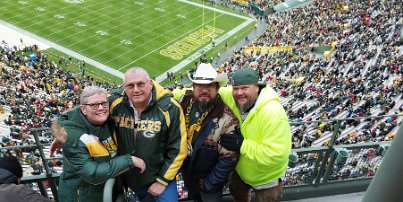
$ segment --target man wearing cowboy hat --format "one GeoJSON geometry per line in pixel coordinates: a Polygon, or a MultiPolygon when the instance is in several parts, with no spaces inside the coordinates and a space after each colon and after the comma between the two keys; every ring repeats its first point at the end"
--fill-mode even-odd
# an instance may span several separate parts
{"type": "Polygon", "coordinates": [[[277,93],[271,88],[260,82],[257,71],[247,68],[243,68],[234,72],[232,87],[227,87],[220,90],[220,95],[225,103],[233,110],[240,123],[240,129],[243,136],[223,136],[220,141],[221,145],[230,150],[238,150],[240,153],[240,159],[235,169],[229,180],[229,187],[235,202],[240,201],[250,201],[250,192],[253,188],[255,195],[256,202],[278,201],[281,197],[282,187],[282,179],[286,171],[288,163],[288,157],[291,151],[291,134],[290,127],[286,113],[280,103],[280,99],[277,93]]]}
{"type": "Polygon", "coordinates": [[[186,158],[182,168],[184,177],[185,184],[188,189],[190,197],[197,201],[219,202],[222,197],[223,186],[226,182],[228,177],[235,167],[239,156],[237,152],[227,150],[217,143],[222,136],[235,135],[235,128],[238,127],[238,121],[230,109],[226,106],[218,95],[218,91],[220,87],[226,85],[228,79],[225,73],[218,74],[211,64],[201,63],[195,72],[192,80],[193,84],[193,91],[188,91],[182,98],[180,102],[185,114],[186,125],[188,134],[189,148],[189,153],[190,157],[186,158]]]}

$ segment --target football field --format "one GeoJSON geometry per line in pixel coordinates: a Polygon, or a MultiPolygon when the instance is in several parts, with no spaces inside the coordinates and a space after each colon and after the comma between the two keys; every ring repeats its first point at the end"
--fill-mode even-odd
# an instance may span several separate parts
{"type": "Polygon", "coordinates": [[[217,9],[216,6],[207,3],[169,0],[42,0],[3,0],[0,9],[0,19],[17,27],[95,61],[122,72],[133,66],[140,66],[146,68],[152,77],[156,77],[185,61],[197,60],[195,53],[212,44],[213,40],[219,43],[232,36],[236,30],[252,22],[250,18],[217,9]]]}

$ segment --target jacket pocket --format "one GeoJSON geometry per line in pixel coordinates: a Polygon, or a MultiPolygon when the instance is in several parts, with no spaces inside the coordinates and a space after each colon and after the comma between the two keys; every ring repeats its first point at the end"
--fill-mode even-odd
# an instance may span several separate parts
{"type": "Polygon", "coordinates": [[[196,179],[205,177],[206,176],[210,173],[218,161],[219,155],[217,148],[217,146],[212,144],[206,144],[204,143],[199,150],[196,155],[197,155],[194,163],[193,164],[193,169],[192,178],[196,179]]]}

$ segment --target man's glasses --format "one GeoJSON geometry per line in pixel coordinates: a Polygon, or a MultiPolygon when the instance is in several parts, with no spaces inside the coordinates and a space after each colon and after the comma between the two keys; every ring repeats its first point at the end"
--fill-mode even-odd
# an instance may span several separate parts
{"type": "Polygon", "coordinates": [[[201,90],[202,89],[206,88],[208,90],[212,90],[217,88],[217,84],[215,83],[211,83],[209,84],[194,84],[195,89],[201,90]]]}
{"type": "Polygon", "coordinates": [[[90,107],[90,109],[94,110],[98,109],[101,104],[102,108],[106,108],[110,105],[109,104],[108,102],[102,102],[100,103],[85,104],[82,105],[86,105],[90,107]]]}

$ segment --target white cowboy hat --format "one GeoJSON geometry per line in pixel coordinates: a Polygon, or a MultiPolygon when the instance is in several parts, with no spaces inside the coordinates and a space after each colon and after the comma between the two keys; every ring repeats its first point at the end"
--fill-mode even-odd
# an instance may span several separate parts
{"type": "Polygon", "coordinates": [[[220,87],[224,86],[227,84],[228,78],[226,73],[217,73],[217,72],[210,63],[201,63],[198,67],[193,76],[192,82],[196,84],[209,84],[214,82],[218,82],[220,87]]]}

